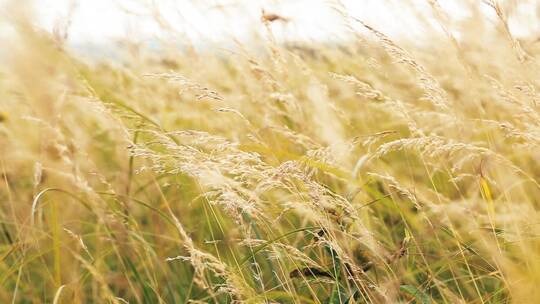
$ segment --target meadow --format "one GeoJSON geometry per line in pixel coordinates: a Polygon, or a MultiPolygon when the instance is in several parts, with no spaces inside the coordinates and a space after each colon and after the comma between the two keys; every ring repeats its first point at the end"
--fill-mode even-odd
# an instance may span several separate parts
{"type": "Polygon", "coordinates": [[[260,23],[266,30],[257,49],[237,42],[234,50],[219,52],[165,44],[157,51],[126,44],[121,61],[86,61],[68,50],[62,30],[51,34],[35,28],[27,15],[14,9],[7,20],[14,31],[0,71],[0,303],[535,303],[540,302],[540,77],[538,40],[517,38],[508,27],[512,9],[492,0],[470,5],[472,17],[456,27],[435,0],[428,2],[439,28],[426,30],[425,41],[398,41],[335,6],[352,33],[350,41],[331,43],[283,42],[273,37],[273,25],[283,21],[279,15],[262,14],[260,23]],[[492,10],[494,18],[486,23],[480,5],[492,10]]]}

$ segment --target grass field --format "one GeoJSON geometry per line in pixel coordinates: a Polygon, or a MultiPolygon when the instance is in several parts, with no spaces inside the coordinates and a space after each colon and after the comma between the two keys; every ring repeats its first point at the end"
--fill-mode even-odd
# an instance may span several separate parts
{"type": "Polygon", "coordinates": [[[394,41],[372,26],[341,11],[355,38],[343,44],[281,43],[273,38],[272,27],[280,18],[264,14],[260,22],[268,29],[258,49],[239,44],[231,53],[166,46],[151,53],[135,46],[125,48],[120,62],[87,62],[68,50],[60,33],[48,34],[32,26],[30,17],[13,12],[8,21],[13,31],[0,76],[0,303],[495,303],[538,303],[540,296],[540,74],[537,42],[512,36],[508,22],[511,8],[490,0],[469,7],[476,21],[468,20],[458,28],[450,28],[448,17],[435,0],[429,2],[440,28],[426,30],[425,41],[394,41]],[[484,23],[478,5],[492,10],[495,19],[484,23]]]}

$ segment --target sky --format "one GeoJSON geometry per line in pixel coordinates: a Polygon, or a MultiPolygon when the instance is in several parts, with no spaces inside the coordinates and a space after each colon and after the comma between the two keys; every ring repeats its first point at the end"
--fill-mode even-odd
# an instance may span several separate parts
{"type": "MultiPolygon", "coordinates": [[[[60,24],[71,14],[70,41],[74,43],[89,42],[97,43],[128,36],[143,39],[158,35],[161,31],[152,15],[152,2],[156,5],[162,18],[177,30],[184,32],[194,40],[206,40],[215,41],[232,36],[241,39],[247,39],[255,31],[261,30],[258,26],[262,10],[288,18],[290,22],[274,25],[277,35],[302,39],[330,40],[343,31],[343,20],[334,9],[336,1],[326,0],[289,0],[283,1],[261,0],[222,0],[216,1],[204,0],[51,0],[37,0],[34,5],[39,24],[49,30],[60,24]]],[[[378,27],[388,34],[412,35],[420,27],[407,1],[363,0],[341,0],[342,4],[347,8],[350,14],[378,27]]],[[[456,1],[443,1],[446,8],[452,11],[454,15],[459,15],[459,8],[455,5],[456,1]]],[[[423,6],[427,9],[426,1],[413,1],[415,7],[423,6]]]]}
{"type": "MultiPolygon", "coordinates": [[[[181,33],[196,43],[230,41],[231,36],[239,40],[249,40],[253,34],[264,31],[264,27],[258,20],[263,9],[269,13],[274,13],[287,18],[288,22],[276,22],[272,26],[273,33],[282,39],[330,41],[341,38],[347,32],[342,18],[335,10],[337,0],[140,0],[34,0],[35,24],[51,32],[70,19],[68,43],[75,45],[96,44],[105,44],[127,37],[134,40],[148,41],[158,37],[165,37],[162,29],[155,20],[157,15],[168,26],[181,33]]],[[[432,13],[427,0],[340,0],[349,14],[364,21],[390,36],[413,38],[421,37],[426,26],[438,28],[437,22],[429,17],[432,13]],[[416,12],[428,17],[427,24],[420,22],[416,12]]],[[[515,9],[518,17],[510,18],[511,30],[518,36],[540,33],[540,12],[533,4],[540,4],[540,0],[518,0],[515,9]]],[[[454,22],[466,18],[469,14],[460,3],[473,0],[438,0],[441,6],[454,22]]],[[[484,13],[493,19],[494,15],[488,6],[483,5],[484,13]]],[[[0,0],[1,4],[10,0],[0,0]]]]}

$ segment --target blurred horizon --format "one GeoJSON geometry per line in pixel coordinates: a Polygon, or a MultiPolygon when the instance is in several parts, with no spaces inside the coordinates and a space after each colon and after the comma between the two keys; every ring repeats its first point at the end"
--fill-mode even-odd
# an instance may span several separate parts
{"type": "MultiPolygon", "coordinates": [[[[266,27],[260,19],[263,14],[280,17],[269,25],[274,39],[279,42],[308,43],[343,43],[351,40],[354,35],[343,17],[344,13],[364,22],[392,38],[429,46],[430,41],[427,36],[434,33],[445,33],[435,14],[443,14],[447,29],[459,40],[465,23],[477,14],[485,15],[484,28],[497,29],[497,15],[487,3],[477,2],[478,12],[470,12],[471,0],[428,0],[424,1],[370,0],[361,1],[347,0],[292,0],[288,1],[270,0],[239,1],[229,0],[204,1],[140,0],[62,0],[22,1],[0,0],[2,14],[10,15],[14,6],[30,4],[33,24],[54,35],[61,36],[67,46],[82,56],[114,58],[120,42],[134,43],[148,50],[159,49],[163,42],[175,46],[190,45],[198,49],[233,49],[237,44],[254,45],[265,40],[266,27]],[[433,7],[439,7],[439,13],[433,7]]],[[[500,1],[508,13],[508,24],[513,36],[521,39],[536,40],[540,34],[540,4],[535,1],[509,1],[500,1]]],[[[9,33],[9,22],[4,22],[0,35],[9,33]]],[[[354,32],[366,32],[363,27],[356,23],[354,32]]]]}

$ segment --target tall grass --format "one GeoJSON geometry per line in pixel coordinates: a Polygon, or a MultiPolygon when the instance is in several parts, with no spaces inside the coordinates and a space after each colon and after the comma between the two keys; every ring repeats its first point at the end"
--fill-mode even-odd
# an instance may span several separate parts
{"type": "Polygon", "coordinates": [[[536,42],[514,38],[509,26],[510,8],[492,0],[470,5],[471,14],[483,19],[478,10],[492,8],[496,23],[465,20],[460,33],[436,0],[428,1],[442,31],[426,29],[425,43],[397,42],[365,21],[352,17],[337,1],[334,6],[356,38],[340,45],[280,43],[271,33],[275,22],[294,22],[294,17],[264,12],[260,22],[267,28],[263,51],[254,51],[246,44],[231,52],[163,47],[162,52],[126,51],[120,63],[86,62],[67,49],[64,35],[51,35],[36,29],[22,10],[10,5],[11,49],[0,74],[0,303],[536,303],[540,297],[540,165],[540,92],[536,42]]]}

